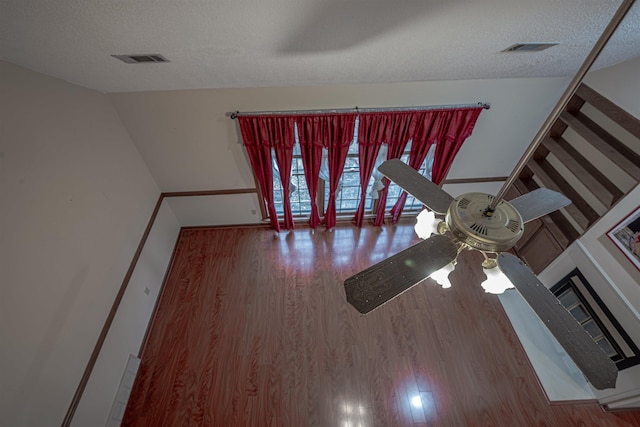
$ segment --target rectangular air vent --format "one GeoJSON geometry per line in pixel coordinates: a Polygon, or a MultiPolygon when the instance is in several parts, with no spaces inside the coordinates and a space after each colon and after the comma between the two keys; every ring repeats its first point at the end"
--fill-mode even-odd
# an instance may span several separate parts
{"type": "Polygon", "coordinates": [[[503,50],[502,52],[538,52],[549,48],[557,45],[559,43],[517,43],[503,50]]]}
{"type": "Polygon", "coordinates": [[[129,64],[154,63],[166,63],[171,62],[162,55],[158,54],[132,54],[130,55],[111,55],[111,56],[129,64]]]}

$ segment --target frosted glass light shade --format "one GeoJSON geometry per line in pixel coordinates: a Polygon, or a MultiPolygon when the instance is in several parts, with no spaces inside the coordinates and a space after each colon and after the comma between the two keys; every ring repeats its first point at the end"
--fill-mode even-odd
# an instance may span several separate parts
{"type": "Polygon", "coordinates": [[[419,215],[416,217],[417,221],[414,227],[415,232],[421,239],[425,239],[429,238],[433,234],[438,234],[437,227],[438,229],[438,224],[443,221],[435,218],[435,213],[426,209],[421,211],[419,215]]]}
{"type": "Polygon", "coordinates": [[[454,271],[455,267],[454,263],[451,262],[435,272],[430,275],[430,278],[435,281],[444,288],[451,288],[451,283],[448,277],[450,273],[454,271]]]}
{"type": "Polygon", "coordinates": [[[507,289],[513,288],[513,285],[504,273],[496,266],[492,268],[482,268],[487,277],[487,279],[481,283],[482,288],[488,293],[497,294],[501,294],[507,289]]]}

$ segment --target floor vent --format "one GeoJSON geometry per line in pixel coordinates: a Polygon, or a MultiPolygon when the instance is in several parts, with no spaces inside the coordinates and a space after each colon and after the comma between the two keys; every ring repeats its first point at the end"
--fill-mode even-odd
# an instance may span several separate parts
{"type": "Polygon", "coordinates": [[[140,363],[140,359],[134,355],[130,355],[118,389],[110,412],[106,427],[120,427],[128,401],[135,379],[140,363]]]}
{"type": "Polygon", "coordinates": [[[166,63],[171,62],[162,55],[158,54],[134,54],[130,55],[110,55],[128,64],[156,63],[166,63]]]}

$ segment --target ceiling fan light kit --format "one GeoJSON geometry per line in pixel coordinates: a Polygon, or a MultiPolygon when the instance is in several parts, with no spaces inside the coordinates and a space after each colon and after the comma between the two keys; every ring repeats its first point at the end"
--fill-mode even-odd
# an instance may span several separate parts
{"type": "Polygon", "coordinates": [[[452,285],[449,279],[449,275],[455,270],[455,260],[428,276],[437,283],[443,288],[450,288],[452,285]]]}
{"type": "MultiPolygon", "coordinates": [[[[449,230],[454,235],[458,249],[458,253],[467,249],[474,249],[480,251],[485,258],[483,266],[487,279],[481,284],[484,290],[496,295],[514,287],[499,269],[494,258],[490,258],[488,254],[492,254],[511,249],[522,235],[524,227],[522,218],[516,209],[504,200],[494,211],[487,210],[488,204],[493,200],[493,196],[481,193],[467,193],[453,200],[444,221],[435,217],[435,213],[427,209],[420,212],[416,219],[415,232],[422,239],[426,239],[435,234],[444,234],[449,230]]],[[[428,276],[446,289],[452,286],[448,278],[449,274],[455,269],[455,260],[428,276]]]]}
{"type": "Polygon", "coordinates": [[[427,239],[433,234],[444,234],[446,229],[441,228],[441,223],[445,228],[446,226],[442,220],[435,217],[435,213],[429,210],[425,209],[420,212],[416,218],[416,223],[414,227],[417,236],[422,239],[427,239]]]}
{"type": "Polygon", "coordinates": [[[492,259],[487,259],[483,264],[483,270],[486,276],[486,280],[480,283],[485,292],[493,294],[501,294],[508,289],[514,288],[513,284],[498,266],[496,261],[492,259]]]}

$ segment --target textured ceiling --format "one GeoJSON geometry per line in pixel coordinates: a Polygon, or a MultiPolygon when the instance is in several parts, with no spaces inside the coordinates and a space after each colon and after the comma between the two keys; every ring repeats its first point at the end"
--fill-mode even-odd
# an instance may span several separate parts
{"type": "MultiPolygon", "coordinates": [[[[394,2],[386,0],[210,0],[189,1],[169,0],[3,0],[0,4],[0,59],[84,86],[108,92],[235,87],[277,86],[496,78],[569,75],[575,72],[619,4],[621,0],[403,0],[394,2]],[[124,64],[109,55],[159,53],[171,60],[169,64],[124,64]],[[517,42],[558,42],[558,46],[539,53],[503,53],[499,52],[517,42]]],[[[596,64],[598,68],[640,56],[639,8],[636,4],[596,64]]]]}

